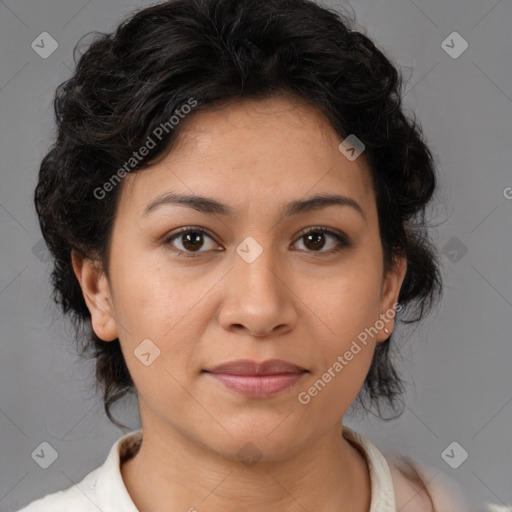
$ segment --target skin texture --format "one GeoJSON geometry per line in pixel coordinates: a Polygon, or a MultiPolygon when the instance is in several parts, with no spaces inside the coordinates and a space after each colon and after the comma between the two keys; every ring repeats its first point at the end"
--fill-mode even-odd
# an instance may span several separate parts
{"type": "MultiPolygon", "coordinates": [[[[359,452],[340,435],[343,417],[361,389],[377,344],[390,336],[382,330],[305,406],[298,401],[297,394],[306,390],[349,349],[358,334],[371,326],[396,303],[406,269],[406,260],[398,259],[395,269],[384,276],[376,202],[369,171],[362,156],[351,162],[337,149],[341,139],[320,113],[296,98],[276,97],[269,99],[232,102],[216,112],[195,112],[184,118],[179,143],[160,163],[124,178],[112,235],[109,280],[94,261],[73,256],[74,267],[90,311],[94,332],[106,342],[119,338],[123,353],[137,389],[144,439],[140,452],[120,468],[128,490],[140,512],[165,510],[282,511],[308,510],[365,512],[370,508],[370,482],[367,466],[359,452]],[[273,397],[251,399],[226,388],[201,370],[240,358],[261,361],[272,358],[283,359],[309,370],[297,384],[273,397]],[[212,197],[236,210],[234,217],[203,213],[184,206],[164,204],[143,217],[144,208],[155,198],[168,191],[212,197]],[[359,203],[366,218],[349,206],[333,206],[288,217],[280,216],[281,207],[291,201],[322,193],[347,195],[359,203]],[[328,233],[322,241],[309,241],[300,231],[320,226],[343,232],[352,245],[344,248],[328,233]],[[160,355],[147,367],[134,354],[134,349],[147,337],[161,350],[160,355]],[[165,239],[185,225],[209,231],[200,244],[187,244],[182,234],[166,244],[165,239]],[[236,248],[250,235],[264,251],[250,264],[237,254],[236,248]],[[252,467],[240,461],[237,452],[249,442],[260,458],[252,467]],[[172,247],[199,254],[197,258],[177,257],[172,247]]],[[[384,326],[392,333],[393,319],[384,326]]]]}

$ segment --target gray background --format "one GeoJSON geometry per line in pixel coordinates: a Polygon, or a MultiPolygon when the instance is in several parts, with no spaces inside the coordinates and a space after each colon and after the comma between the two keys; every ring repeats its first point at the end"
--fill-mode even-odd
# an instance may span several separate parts
{"type": "MultiPolygon", "coordinates": [[[[375,418],[347,418],[347,424],[370,437],[384,453],[403,453],[431,466],[433,477],[440,471],[455,479],[474,503],[493,502],[512,506],[512,445],[510,437],[512,421],[511,332],[512,304],[511,237],[512,188],[512,3],[506,0],[355,0],[351,3],[360,27],[403,69],[408,84],[404,104],[415,111],[439,163],[441,193],[431,218],[438,226],[432,234],[442,254],[445,294],[440,308],[417,331],[404,332],[403,371],[409,383],[403,417],[386,423],[375,418]],[[453,470],[440,455],[455,440],[470,454],[466,462],[453,470]],[[470,45],[458,58],[452,58],[441,45],[456,30],[470,45]]],[[[0,2],[0,150],[1,154],[0,225],[1,246],[0,267],[0,384],[0,511],[14,510],[47,493],[67,488],[103,462],[113,442],[124,433],[107,421],[99,394],[95,396],[91,387],[93,364],[79,360],[74,352],[71,327],[57,313],[50,298],[49,270],[32,201],[39,161],[53,140],[52,96],[56,86],[71,75],[72,50],[79,37],[92,30],[109,31],[133,9],[150,2],[66,0],[7,0],[0,2]],[[45,440],[58,452],[58,459],[46,470],[38,466],[30,454],[45,440]],[[56,51],[44,60],[31,47],[31,42],[46,30],[59,43],[56,51]]],[[[141,426],[133,397],[116,410],[118,417],[133,429],[141,426]]],[[[324,4],[339,7],[340,1],[324,4]]]]}

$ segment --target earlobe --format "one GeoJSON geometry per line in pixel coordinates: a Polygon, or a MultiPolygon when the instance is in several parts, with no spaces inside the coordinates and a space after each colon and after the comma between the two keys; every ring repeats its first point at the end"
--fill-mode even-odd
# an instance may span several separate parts
{"type": "Polygon", "coordinates": [[[379,334],[377,339],[377,343],[387,340],[390,336],[394,328],[394,319],[396,315],[396,306],[403,281],[404,281],[407,269],[407,260],[404,256],[395,259],[393,268],[386,274],[383,285],[381,297],[381,313],[380,317],[384,325],[379,334]]]}
{"type": "Polygon", "coordinates": [[[97,261],[82,256],[73,250],[71,255],[73,268],[82,290],[83,295],[91,316],[91,324],[94,331],[99,338],[105,341],[112,341],[118,337],[116,323],[114,319],[110,288],[105,274],[101,269],[97,261]]]}

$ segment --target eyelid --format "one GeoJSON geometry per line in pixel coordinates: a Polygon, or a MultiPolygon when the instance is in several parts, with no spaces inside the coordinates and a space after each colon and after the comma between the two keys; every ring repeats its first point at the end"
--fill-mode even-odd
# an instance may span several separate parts
{"type": "Polygon", "coordinates": [[[336,229],[325,226],[317,225],[319,226],[313,226],[305,228],[299,232],[296,236],[297,239],[311,232],[321,232],[329,234],[336,235],[342,239],[348,244],[349,242],[348,236],[341,231],[336,229]]]}
{"type": "Polygon", "coordinates": [[[309,256],[316,257],[327,257],[342,252],[342,251],[353,247],[353,243],[349,237],[344,233],[337,229],[324,226],[314,226],[305,228],[299,232],[296,236],[294,244],[304,236],[310,233],[323,233],[329,235],[337,240],[338,246],[327,251],[305,251],[309,256]]]}
{"type": "Polygon", "coordinates": [[[209,251],[189,252],[173,247],[171,242],[182,234],[189,232],[198,232],[209,237],[210,238],[215,241],[215,237],[206,229],[201,227],[191,226],[185,226],[165,236],[162,241],[163,245],[173,252],[178,254],[178,256],[182,256],[186,258],[191,258],[198,257],[202,254],[209,251]]]}
{"type": "MultiPolygon", "coordinates": [[[[312,255],[327,256],[339,252],[344,249],[352,247],[352,243],[348,237],[342,232],[336,229],[325,226],[311,226],[301,230],[294,238],[293,244],[309,233],[324,233],[329,235],[336,239],[341,246],[337,248],[326,251],[305,251],[312,255]]],[[[171,242],[182,234],[190,232],[199,232],[215,241],[215,237],[206,229],[198,226],[185,226],[164,237],[162,244],[166,246],[173,252],[185,258],[193,258],[201,256],[201,254],[210,252],[212,251],[205,251],[189,252],[173,247],[171,242]]],[[[218,249],[219,252],[223,250],[218,249]]]]}

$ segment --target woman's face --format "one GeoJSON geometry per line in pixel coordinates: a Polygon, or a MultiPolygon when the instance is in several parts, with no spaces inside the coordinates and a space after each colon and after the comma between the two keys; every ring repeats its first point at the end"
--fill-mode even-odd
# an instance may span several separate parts
{"type": "MultiPolygon", "coordinates": [[[[362,156],[351,162],[338,149],[341,140],[323,117],[312,108],[296,100],[277,98],[233,103],[215,112],[191,114],[182,121],[180,143],[162,162],[124,178],[112,234],[108,279],[94,272],[90,261],[74,264],[86,296],[96,334],[107,342],[118,337],[126,362],[137,389],[143,427],[165,436],[177,434],[231,458],[250,441],[267,460],[292,454],[336,428],[363,385],[376,344],[388,338],[378,321],[384,313],[390,320],[405,272],[405,262],[383,277],[383,259],[374,191],[362,156]],[[243,359],[258,363],[277,358],[306,371],[283,374],[284,368],[269,369],[273,376],[259,377],[249,367],[237,366],[227,370],[232,375],[207,372],[217,366],[243,359]],[[345,196],[345,204],[308,202],[315,196],[345,196]],[[171,194],[193,196],[194,206],[169,200],[171,194]],[[376,324],[381,327],[375,335],[361,334],[376,324]],[[190,232],[175,236],[178,230],[190,226],[190,232]]],[[[384,322],[391,333],[393,320],[384,322]]]]}

